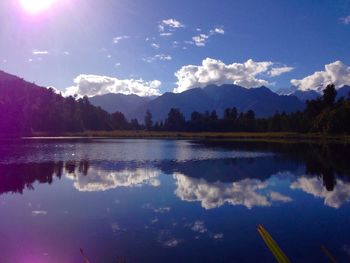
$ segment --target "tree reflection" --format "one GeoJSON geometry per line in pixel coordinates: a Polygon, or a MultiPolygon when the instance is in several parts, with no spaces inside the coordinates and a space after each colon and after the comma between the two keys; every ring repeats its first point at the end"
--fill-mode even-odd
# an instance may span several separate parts
{"type": "Polygon", "coordinates": [[[24,188],[30,189],[34,189],[34,183],[46,183],[51,184],[53,181],[53,177],[61,178],[62,175],[63,163],[61,162],[56,163],[52,162],[48,162],[46,163],[18,164],[4,165],[0,163],[0,192],[1,194],[9,192],[16,193],[23,193],[24,188]]]}
{"type": "Polygon", "coordinates": [[[272,155],[260,155],[249,157],[181,161],[171,160],[162,160],[150,162],[116,162],[102,161],[90,163],[88,160],[36,163],[0,164],[0,194],[7,193],[23,193],[24,189],[34,189],[34,184],[52,184],[55,178],[60,179],[63,175],[72,180],[75,188],[80,191],[103,191],[120,187],[132,187],[146,185],[155,187],[160,185],[159,174],[164,173],[173,175],[178,184],[177,194],[182,200],[200,201],[207,207],[215,207],[222,203],[234,204],[239,203],[249,207],[257,205],[268,205],[273,201],[282,201],[287,199],[279,193],[268,192],[269,195],[262,195],[259,191],[273,175],[288,172],[292,182],[291,189],[299,189],[316,197],[325,198],[326,206],[339,207],[344,201],[349,201],[350,191],[347,191],[348,182],[350,177],[350,163],[347,158],[350,154],[350,147],[341,144],[280,143],[252,142],[207,142],[198,142],[197,147],[215,148],[221,151],[239,151],[272,153],[272,155]],[[198,189],[206,189],[207,193],[198,191],[198,189]],[[241,192],[240,187],[245,190],[241,192]]]}
{"type": "MultiPolygon", "coordinates": [[[[76,165],[74,161],[66,163],[61,161],[57,162],[32,163],[10,164],[0,164],[0,194],[9,193],[18,193],[23,194],[24,189],[34,190],[34,184],[38,183],[41,184],[52,184],[55,178],[60,179],[64,172],[69,173],[74,173],[76,165]]],[[[85,160],[81,162],[79,162],[79,167],[82,167],[82,170],[86,175],[87,173],[88,166],[85,160]]]]}
{"type": "Polygon", "coordinates": [[[327,143],[323,144],[315,143],[304,143],[296,142],[292,143],[278,142],[256,142],[236,141],[224,142],[226,141],[204,142],[198,142],[199,147],[209,147],[230,150],[260,151],[265,152],[270,152],[279,154],[277,162],[282,162],[283,158],[292,166],[299,165],[305,165],[305,175],[316,176],[322,179],[324,187],[329,191],[333,191],[337,182],[336,177],[341,177],[345,180],[350,180],[350,163],[348,160],[348,156],[350,156],[350,146],[346,144],[334,143],[327,143]]]}

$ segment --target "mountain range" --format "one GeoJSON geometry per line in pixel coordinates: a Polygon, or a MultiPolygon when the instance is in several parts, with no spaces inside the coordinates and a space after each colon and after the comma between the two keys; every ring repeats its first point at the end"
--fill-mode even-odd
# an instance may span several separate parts
{"type": "Polygon", "coordinates": [[[235,107],[241,112],[245,112],[252,109],[255,112],[257,117],[267,117],[272,115],[277,112],[292,112],[303,109],[304,103],[295,96],[278,95],[266,87],[262,87],[251,89],[247,89],[236,85],[227,84],[220,86],[212,85],[202,88],[196,88],[185,91],[181,93],[174,93],[168,92],[156,98],[145,98],[134,95],[110,94],[103,95],[90,98],[91,103],[104,109],[110,112],[118,111],[123,112],[128,119],[135,118],[142,122],[147,109],[151,112],[155,121],[160,121],[165,119],[170,109],[175,108],[179,109],[184,115],[186,119],[189,119],[193,111],[202,112],[215,110],[219,116],[223,115],[225,109],[235,107]]]}
{"type": "MultiPolygon", "coordinates": [[[[277,94],[282,95],[295,96],[304,102],[308,100],[312,100],[317,98],[321,96],[321,94],[317,93],[318,92],[312,90],[304,91],[300,90],[296,87],[294,86],[289,87],[291,88],[285,89],[280,89],[276,91],[277,94]]],[[[346,97],[349,95],[350,91],[350,86],[344,85],[346,86],[344,86],[337,90],[337,99],[341,98],[342,97],[346,97]]]]}
{"type": "MultiPolygon", "coordinates": [[[[93,105],[98,106],[110,113],[118,111],[123,113],[129,119],[137,119],[143,123],[144,117],[147,110],[152,113],[154,121],[160,121],[165,120],[170,109],[175,108],[179,109],[184,115],[186,119],[190,119],[192,112],[196,111],[202,113],[206,111],[210,111],[215,110],[220,118],[222,117],[225,109],[228,108],[236,107],[239,112],[245,112],[249,110],[253,110],[257,117],[268,117],[277,112],[284,112],[288,113],[302,110],[305,106],[305,101],[316,98],[321,95],[313,91],[300,91],[296,87],[292,87],[286,90],[281,90],[274,92],[264,86],[257,88],[249,89],[231,84],[227,84],[220,86],[212,85],[202,88],[196,88],[185,91],[181,93],[175,93],[167,92],[160,96],[156,97],[141,97],[136,95],[108,94],[88,98],[93,105]]],[[[34,84],[26,82],[20,78],[4,72],[0,70],[0,84],[5,86],[9,83],[14,86],[33,87],[30,91],[41,88],[34,84]]],[[[337,90],[338,98],[343,97],[347,97],[350,92],[350,86],[345,86],[337,90]]],[[[0,104],[6,98],[0,98],[0,104]]]]}

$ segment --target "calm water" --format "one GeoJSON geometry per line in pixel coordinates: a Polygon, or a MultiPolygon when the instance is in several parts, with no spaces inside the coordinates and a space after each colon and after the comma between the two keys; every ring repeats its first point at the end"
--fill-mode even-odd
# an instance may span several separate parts
{"type": "Polygon", "coordinates": [[[273,257],[256,231],[257,224],[263,224],[293,262],[329,262],[320,249],[322,243],[341,262],[350,262],[350,147],[341,145],[275,144],[239,142],[212,143],[166,140],[27,140],[25,141],[0,141],[0,263],[85,262],[79,251],[81,247],[92,263],[118,262],[118,258],[125,258],[127,262],[275,262],[273,257]]]}

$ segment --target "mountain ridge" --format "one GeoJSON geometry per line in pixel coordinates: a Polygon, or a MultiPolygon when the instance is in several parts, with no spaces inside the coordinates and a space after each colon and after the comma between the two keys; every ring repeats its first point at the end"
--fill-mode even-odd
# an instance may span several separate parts
{"type": "MultiPolygon", "coordinates": [[[[214,85],[209,85],[203,88],[195,88],[179,93],[167,92],[160,96],[146,102],[139,103],[125,114],[128,118],[135,118],[142,122],[146,111],[150,110],[155,121],[161,121],[165,119],[168,113],[171,108],[178,108],[184,115],[186,119],[190,119],[190,115],[194,111],[202,112],[215,110],[219,116],[223,115],[225,109],[235,107],[241,112],[245,112],[252,109],[255,112],[257,117],[267,117],[272,115],[276,112],[291,112],[304,109],[303,103],[294,96],[289,96],[279,95],[275,93],[268,88],[263,86],[262,87],[249,89],[239,86],[231,84],[225,84],[220,86],[214,85]]],[[[95,98],[91,98],[91,102],[94,104],[95,98]]],[[[124,96],[120,95],[118,99],[124,96]]],[[[104,107],[100,104],[98,106],[104,107]]]]}

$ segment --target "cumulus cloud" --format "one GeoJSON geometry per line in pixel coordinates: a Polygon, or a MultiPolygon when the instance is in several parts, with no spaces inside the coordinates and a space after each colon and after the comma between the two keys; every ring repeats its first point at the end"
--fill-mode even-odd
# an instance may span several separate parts
{"type": "Polygon", "coordinates": [[[119,42],[123,40],[131,38],[129,37],[131,36],[124,35],[122,36],[118,36],[113,38],[113,42],[114,44],[118,44],[119,42]]]}
{"type": "Polygon", "coordinates": [[[148,63],[151,63],[158,60],[159,61],[167,61],[172,60],[172,56],[167,54],[157,54],[151,57],[143,58],[143,62],[144,61],[148,63]]]}
{"type": "Polygon", "coordinates": [[[318,92],[322,92],[326,85],[331,84],[335,84],[336,88],[340,88],[345,85],[350,85],[350,67],[349,67],[340,61],[335,61],[335,62],[325,65],[325,71],[318,71],[300,80],[295,79],[291,80],[292,85],[296,86],[300,90],[304,91],[313,90],[318,92]]]}
{"type": "Polygon", "coordinates": [[[341,20],[343,24],[348,25],[350,24],[350,15],[342,18],[341,19],[341,20]]]}
{"type": "Polygon", "coordinates": [[[316,197],[324,199],[324,204],[329,207],[338,208],[342,206],[346,202],[350,202],[350,183],[344,181],[340,179],[336,179],[336,185],[333,191],[329,191],[324,187],[322,182],[319,178],[315,177],[310,178],[305,176],[299,178],[290,185],[291,189],[298,189],[303,191],[316,197]]]}
{"type": "Polygon", "coordinates": [[[75,96],[73,95],[93,97],[91,96],[101,95],[109,93],[119,93],[127,95],[130,94],[135,94],[141,96],[148,96],[161,95],[159,90],[161,83],[159,80],[147,81],[142,80],[144,79],[120,79],[112,77],[96,75],[87,75],[83,74],[78,76],[74,80],[74,85],[67,88],[64,94],[66,96],[75,96]]]}
{"type": "Polygon", "coordinates": [[[137,187],[145,185],[149,185],[157,187],[161,184],[158,178],[160,174],[159,170],[151,169],[143,169],[139,168],[134,170],[110,171],[101,170],[91,167],[89,170],[89,175],[87,176],[82,174],[74,175],[76,176],[67,175],[67,178],[74,180],[74,187],[78,190],[84,192],[89,192],[104,191],[115,188],[120,187],[137,187]]]}
{"type": "Polygon", "coordinates": [[[168,30],[172,30],[185,27],[184,26],[184,24],[177,20],[172,18],[168,19],[162,20],[158,27],[159,31],[162,32],[168,30]]]}
{"type": "Polygon", "coordinates": [[[46,50],[42,50],[34,49],[32,52],[33,55],[48,55],[49,53],[50,52],[46,50]]]}
{"type": "Polygon", "coordinates": [[[246,179],[232,183],[226,183],[220,182],[210,183],[203,179],[191,178],[179,173],[175,173],[174,177],[176,181],[177,188],[175,194],[182,200],[192,202],[196,201],[201,203],[201,206],[206,209],[210,209],[219,207],[225,204],[236,205],[242,205],[250,209],[256,206],[270,206],[272,200],[269,199],[267,195],[260,193],[259,190],[265,189],[269,186],[267,182],[263,182],[257,179],[246,179]]]}
{"type": "Polygon", "coordinates": [[[210,58],[207,58],[202,61],[202,65],[198,66],[194,65],[188,65],[184,66],[175,73],[177,79],[177,87],[173,91],[177,93],[185,91],[192,88],[203,87],[211,84],[220,85],[226,84],[228,83],[237,85],[248,88],[257,87],[271,84],[266,80],[258,77],[264,74],[268,76],[276,75],[277,73],[281,74],[286,73],[285,66],[281,67],[270,61],[256,62],[250,59],[243,63],[238,63],[226,64],[222,61],[210,58]]]}

